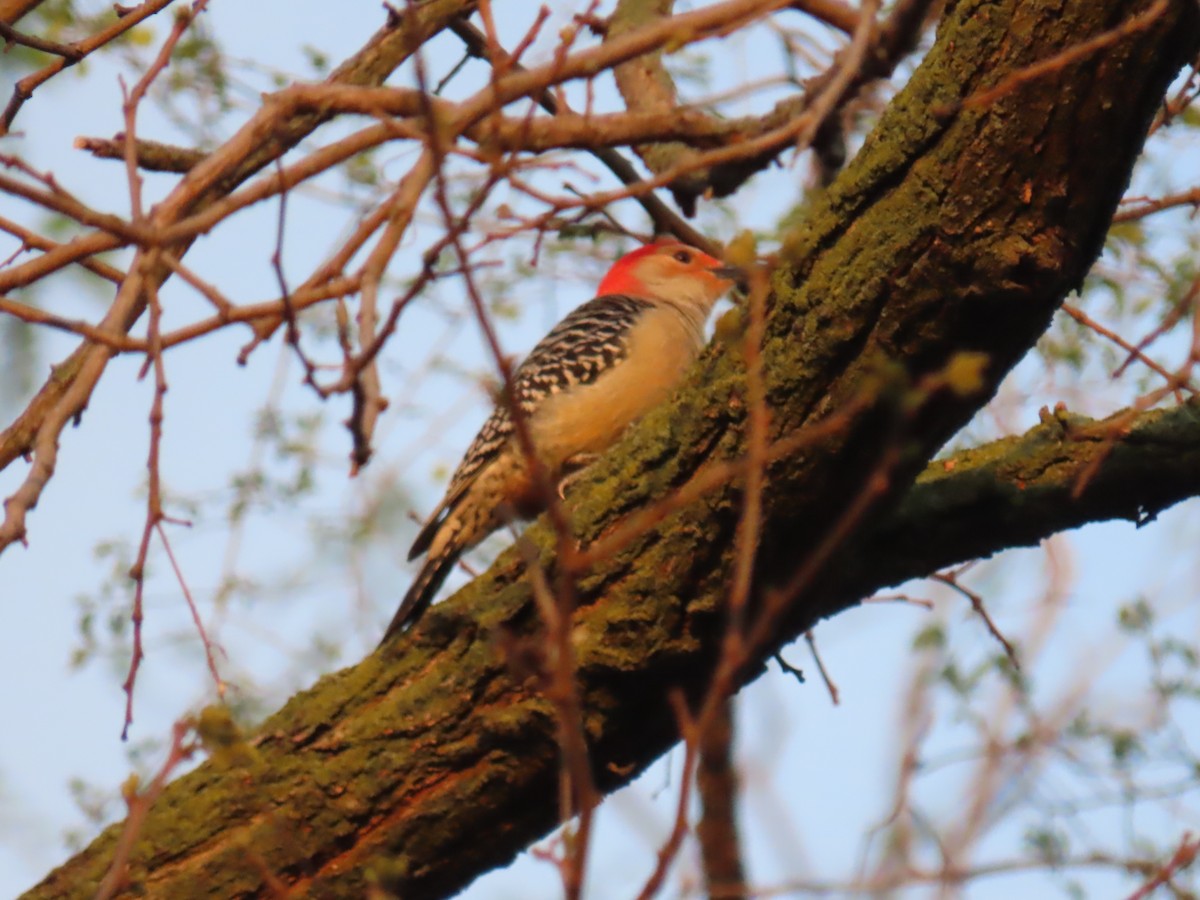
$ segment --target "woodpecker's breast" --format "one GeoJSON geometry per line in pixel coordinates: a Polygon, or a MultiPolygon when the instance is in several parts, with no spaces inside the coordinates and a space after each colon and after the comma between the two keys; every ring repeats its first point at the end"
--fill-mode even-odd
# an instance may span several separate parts
{"type": "Polygon", "coordinates": [[[667,306],[653,305],[641,310],[636,320],[610,349],[609,360],[600,362],[601,370],[589,380],[576,382],[542,399],[532,420],[533,436],[543,459],[553,468],[576,454],[602,452],[614,443],[628,426],[665,400],[680,383],[702,346],[702,334],[677,311],[667,306]]]}

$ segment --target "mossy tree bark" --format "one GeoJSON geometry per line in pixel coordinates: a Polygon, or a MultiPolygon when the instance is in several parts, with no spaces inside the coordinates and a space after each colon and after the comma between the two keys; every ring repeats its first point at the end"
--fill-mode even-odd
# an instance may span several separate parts
{"type": "MultiPolygon", "coordinates": [[[[1066,293],[1079,284],[1093,260],[1168,83],[1200,43],[1200,24],[1194,0],[1172,0],[1096,52],[1072,56],[1030,78],[1009,77],[1152,9],[1145,0],[960,0],[948,3],[936,44],[861,151],[787,242],[774,281],[763,354],[773,440],[857,405],[842,427],[817,445],[772,463],[768,471],[754,598],[793,577],[797,557],[818,544],[865,483],[875,478],[861,525],[790,608],[785,625],[744,674],[747,680],[777,646],[876,587],[1102,516],[1140,516],[1200,490],[1200,414],[1194,406],[1140,417],[1115,447],[1075,420],[1049,420],[1028,436],[964,457],[956,472],[937,468],[913,485],[932,454],[987,400],[1006,371],[1027,352],[1066,293]],[[949,361],[965,350],[987,359],[978,378],[941,378],[949,361]],[[1075,475],[1100,453],[1108,454],[1082,498],[1070,498],[1075,475]],[[928,529],[926,542],[893,539],[919,527],[928,529]]],[[[323,679],[262,724],[251,765],[209,763],[172,785],[153,808],[131,860],[129,892],[172,897],[267,895],[266,873],[320,897],[358,897],[376,876],[408,898],[444,896],[509,858],[556,823],[558,757],[554,711],[533,678],[514,673],[512,649],[537,647],[539,624],[518,554],[509,551],[488,573],[430,612],[415,631],[354,667],[323,679]]],[[[597,782],[607,791],[629,781],[678,738],[665,699],[670,688],[702,693],[720,636],[740,494],[732,484],[693,504],[580,579],[574,641],[597,782]]],[[[584,544],[715,461],[744,453],[744,364],[734,346],[710,350],[694,388],[646,421],[572,496],[571,517],[584,544]]],[[[30,892],[31,897],[88,896],[111,861],[119,824],[30,892]]],[[[551,567],[553,535],[543,523],[528,532],[551,567]]]]}

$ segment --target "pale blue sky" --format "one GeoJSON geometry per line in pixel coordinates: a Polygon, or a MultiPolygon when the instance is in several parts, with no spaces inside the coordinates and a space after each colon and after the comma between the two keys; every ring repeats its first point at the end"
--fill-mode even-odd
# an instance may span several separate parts
{"type": "MultiPolygon", "coordinates": [[[[374,471],[352,483],[345,478],[344,400],[320,409],[277,337],[242,368],[233,365],[245,333],[220,334],[169,353],[163,476],[171,494],[203,503],[194,531],[171,531],[188,580],[228,654],[221,670],[272,704],[335,665],[352,664],[373,644],[411,575],[402,561],[412,526],[399,522],[394,546],[378,539],[355,559],[313,538],[311,520],[332,522],[361,509],[391,480],[411,490],[413,512],[423,516],[441,493],[435,471],[453,463],[485,413],[485,393],[467,379],[442,377],[417,398],[399,395],[445,324],[431,303],[407,316],[384,364],[385,391],[397,392],[381,430],[374,471]],[[231,541],[218,513],[228,501],[230,476],[248,465],[252,422],[281,373],[283,409],[324,414],[317,490],[293,513],[252,517],[240,542],[240,572],[276,589],[269,597],[214,612],[211,599],[231,541]],[[314,631],[342,642],[342,655],[321,665],[310,645],[314,631]],[[450,422],[429,437],[427,416],[448,409],[450,422]]],[[[131,769],[120,734],[124,703],[120,672],[99,661],[73,672],[67,664],[76,638],[77,595],[98,593],[112,566],[93,552],[102,541],[136,542],[141,534],[150,384],[136,381],[137,359],[112,362],[79,427],[64,434],[58,474],[30,519],[29,548],[12,547],[0,557],[0,600],[7,618],[0,639],[8,689],[0,692],[0,863],[0,896],[27,887],[68,855],[62,834],[85,826],[66,786],[73,777],[114,792],[131,769]]],[[[972,654],[994,651],[962,600],[922,584],[911,593],[938,599],[936,613],[901,604],[876,604],[847,613],[817,629],[823,657],[842,693],[842,706],[833,709],[802,645],[787,652],[811,677],[804,688],[773,670],[739,698],[739,762],[747,778],[745,816],[750,871],[759,884],[835,877],[854,871],[865,826],[887,815],[900,698],[912,665],[911,636],[935,617],[949,623],[951,638],[972,654]]],[[[1195,641],[1197,503],[1193,501],[1139,532],[1124,522],[1090,529],[1061,543],[1058,558],[1071,561],[1059,620],[1036,672],[1038,697],[1053,695],[1113,645],[1110,626],[1116,606],[1140,594],[1177,613],[1174,628],[1195,641]]],[[[124,212],[128,198],[120,164],[94,161],[70,147],[76,135],[108,135],[120,129],[120,95],[113,66],[97,59],[85,80],[69,73],[39,92],[18,120],[27,137],[4,143],[101,208],[124,212]]],[[[325,4],[214,0],[208,18],[230,54],[285,68],[302,67],[301,45],[312,42],[337,61],[361,45],[381,22],[377,3],[344,4],[333,17],[325,4]]],[[[182,598],[158,553],[148,591],[145,662],[139,678],[133,741],[165,740],[175,719],[214,698],[182,598]]],[[[656,766],[601,811],[590,898],[627,897],[645,879],[670,822],[680,763],[656,766]]],[[[273,248],[276,206],[267,204],[248,211],[193,247],[186,262],[241,301],[277,293],[268,258],[273,248]]],[[[1049,577],[1042,553],[1026,551],[1005,556],[977,577],[1000,624],[1019,633],[1036,614],[1049,577]]],[[[589,295],[585,279],[548,279],[522,286],[530,314],[502,328],[508,349],[520,353],[552,320],[589,295]]],[[[297,282],[326,251],[342,227],[321,200],[292,198],[286,246],[289,275],[297,282]]],[[[515,868],[477,884],[468,897],[557,897],[556,876],[547,864],[524,858],[515,868]]],[[[1115,661],[1096,675],[1109,712],[1132,723],[1145,713],[1131,689],[1141,668],[1133,653],[1113,650],[1115,661]]],[[[754,189],[739,198],[738,227],[769,227],[789,198],[754,189]]],[[[952,769],[925,784],[925,804],[936,814],[955,814],[962,775],[952,769]]],[[[38,299],[60,313],[96,317],[97,299],[65,284],[38,299]]],[[[774,62],[773,52],[743,43],[728,63],[736,80],[748,80],[774,62]]],[[[468,371],[487,372],[480,343],[469,327],[460,328],[450,353],[468,371]]],[[[163,294],[169,318],[180,322],[200,308],[190,292],[173,283],[163,294]]],[[[1020,430],[1036,422],[1036,407],[1060,398],[1055,393],[1005,407],[1005,421],[1020,430]]],[[[970,897],[1012,897],[1015,886],[1046,884],[1030,876],[979,882],[970,897]]],[[[1141,825],[1159,836],[1199,824],[1191,807],[1173,824],[1151,816],[1141,825]]],[[[179,140],[170,125],[147,107],[140,123],[143,136],[179,140]]],[[[1001,857],[1015,852],[1021,828],[1011,824],[984,845],[1001,857]]],[[[46,331],[42,346],[46,362],[64,357],[75,342],[46,331]]],[[[7,495],[25,471],[19,463],[0,475],[0,495],[7,495]]],[[[3,214],[36,224],[37,216],[5,196],[3,214]]],[[[943,714],[945,751],[965,739],[943,714]]],[[[402,173],[405,154],[389,150],[388,176],[402,173]]],[[[449,42],[432,64],[446,68],[458,57],[449,42]]],[[[392,272],[401,277],[419,243],[399,255],[392,272]]],[[[174,179],[156,176],[147,189],[157,197],[174,179]]],[[[1037,367],[1028,366],[1014,383],[1037,383],[1037,367]]],[[[1097,832],[1126,827],[1097,814],[1097,832]]],[[[690,850],[684,853],[686,879],[698,871],[690,850]]],[[[448,284],[437,297],[454,306],[454,286],[448,284]]],[[[0,258],[13,249],[0,237],[0,258]]]]}

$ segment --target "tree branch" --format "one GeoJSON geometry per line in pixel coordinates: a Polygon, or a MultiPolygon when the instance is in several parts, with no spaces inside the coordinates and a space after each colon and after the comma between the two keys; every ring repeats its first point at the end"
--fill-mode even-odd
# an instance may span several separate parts
{"type": "MultiPolygon", "coordinates": [[[[624,62],[612,69],[616,84],[628,110],[668,121],[677,113],[678,102],[674,82],[662,62],[663,50],[658,50],[624,62]]],[[[670,19],[675,0],[619,0],[607,28],[606,39],[614,40],[653,21],[670,19]]],[[[636,145],[634,150],[649,170],[657,174],[686,163],[695,155],[691,147],[679,142],[657,142],[636,145]]],[[[670,186],[677,203],[687,217],[695,216],[696,197],[703,193],[706,177],[703,171],[694,169],[686,175],[674,180],[670,186]]],[[[716,118],[699,112],[704,122],[716,122],[716,118]]]]}
{"type": "MultiPolygon", "coordinates": [[[[932,453],[979,407],[1044,329],[1053,311],[1091,265],[1159,103],[1174,74],[1200,44],[1200,16],[1192,0],[1173,1],[1165,16],[1093,57],[1073,61],[976,109],[957,102],[1149,8],[1145,0],[963,0],[949,6],[935,45],[860,152],[786,243],[776,272],[762,356],[774,443],[816,427],[850,408],[843,427],[768,466],[749,620],[797,577],[797,551],[808,565],[833,521],[846,533],[827,567],[813,567],[803,592],[787,591],[784,623],[738,674],[752,679],[780,644],[879,586],[932,571],[945,559],[975,556],[1104,515],[1137,515],[1197,493],[1200,418],[1194,405],[1122,419],[1126,433],[1073,420],[1047,422],[1006,452],[979,450],[912,483],[932,453]],[[879,522],[868,534],[843,515],[850,497],[879,522]],[[895,534],[921,535],[936,526],[938,538],[901,549],[895,534]],[[978,502],[951,502],[955,485],[978,502]],[[1078,474],[1085,465],[1090,481],[1077,498],[1078,474]]],[[[559,757],[553,704],[514,663],[536,660],[543,636],[520,553],[509,551],[481,578],[429,612],[417,628],[359,665],[324,679],[262,724],[251,766],[209,763],[166,789],[130,859],[130,886],[155,895],[179,895],[198,883],[221,895],[259,894],[269,876],[323,896],[363,896],[370,878],[407,898],[442,896],[510,857],[555,823],[559,757]]],[[[670,693],[704,694],[720,641],[740,510],[738,486],[726,483],[577,578],[572,640],[597,786],[607,790],[627,782],[677,739],[670,693]]],[[[745,376],[741,354],[717,348],[706,354],[692,388],[652,415],[577,485],[569,505],[576,533],[585,546],[715,464],[745,458],[745,376]]],[[[97,882],[111,855],[119,829],[111,829],[29,895],[55,898],[97,882]]],[[[542,522],[525,532],[552,576],[557,536],[542,522]]]]}
{"type": "Polygon", "coordinates": [[[989,556],[1003,549],[1035,545],[1050,535],[1094,522],[1122,519],[1143,527],[1169,506],[1200,494],[1200,401],[1194,399],[1173,409],[1144,412],[1131,418],[1127,410],[1100,421],[1063,413],[1043,413],[1043,422],[1025,434],[957,453],[929,464],[892,517],[862,541],[858,553],[873,560],[869,582],[855,588],[852,566],[840,573],[850,595],[861,595],[910,578],[917,572],[933,572],[961,561],[989,556]],[[1094,470],[1078,497],[1079,480],[1094,470]]]}
{"type": "MultiPolygon", "coordinates": [[[[489,611],[499,598],[472,586],[430,612],[431,626],[416,647],[407,647],[401,673],[388,673],[376,658],[321,682],[263,725],[257,738],[259,762],[252,772],[223,771],[210,764],[168,788],[164,807],[152,810],[148,837],[165,828],[184,828],[182,844],[165,847],[140,862],[154,869],[145,886],[164,890],[197,877],[188,860],[195,847],[219,854],[211,866],[231,871],[230,887],[246,888],[263,869],[240,855],[239,847],[271,848],[276,872],[282,875],[302,864],[281,859],[286,841],[269,838],[279,828],[269,815],[257,816],[274,791],[295,791],[328,762],[359,767],[383,745],[392,748],[377,764],[389,786],[401,782],[402,796],[379,802],[404,814],[372,828],[430,829],[424,840],[410,834],[404,855],[428,868],[437,857],[433,846],[460,827],[466,833],[497,817],[516,817],[515,808],[494,805],[494,780],[463,765],[466,759],[519,737],[520,729],[540,720],[536,704],[522,711],[509,694],[504,668],[480,630],[520,615],[517,603],[489,611]],[[446,769],[463,766],[463,771],[432,778],[428,764],[406,779],[397,744],[409,744],[418,756],[435,744],[450,756],[446,769]],[[457,697],[452,716],[434,720],[426,703],[444,704],[426,692],[443,690],[457,697]],[[453,676],[458,659],[485,663],[485,679],[471,672],[453,676]],[[418,676],[440,643],[444,665],[418,676]],[[373,738],[364,733],[359,716],[370,716],[373,738]],[[432,823],[442,814],[453,817],[446,830],[432,823]],[[231,826],[244,842],[220,833],[231,826]],[[487,730],[468,737],[482,718],[487,730]],[[382,702],[383,716],[370,709],[382,702]],[[258,787],[244,790],[247,777],[258,787]]],[[[879,589],[969,559],[1035,543],[1057,532],[1117,517],[1144,524],[1152,514],[1200,493],[1200,401],[1170,409],[1145,412],[1128,421],[1122,413],[1100,423],[1077,416],[1053,416],[1026,433],[931,462],[895,512],[880,527],[846,550],[844,557],[855,562],[838,567],[826,616],[879,589]],[[1098,454],[1106,458],[1081,498],[1073,496],[1079,474],[1093,465],[1098,454]],[[1124,420],[1124,433],[1111,440],[1110,423],[1124,420]]],[[[94,871],[103,873],[121,829],[117,825],[27,896],[31,898],[67,896],[94,871]]],[[[349,783],[358,794],[354,802],[332,803],[340,820],[354,830],[371,819],[370,770],[361,769],[352,782],[346,774],[322,774],[323,788],[304,787],[302,805],[317,816],[323,791],[343,792],[349,783]]],[[[484,848],[471,841],[443,863],[456,869],[454,886],[502,860],[479,853],[484,848]]],[[[639,674],[616,667],[605,673],[609,686],[636,693],[639,674]]],[[[609,757],[605,782],[608,788],[636,777],[609,757]]],[[[425,883],[410,896],[439,896],[452,890],[443,872],[440,887],[425,883]]],[[[621,715],[628,730],[638,728],[635,713],[607,705],[606,715],[621,715]]],[[[524,837],[507,843],[507,856],[521,848],[524,837]]],[[[518,793],[506,803],[527,804],[531,796],[518,793]]],[[[537,761],[553,771],[553,752],[537,761]]],[[[314,875],[317,880],[338,875],[332,861],[327,875],[314,875]]],[[[605,682],[590,672],[595,691],[605,682]]],[[[506,778],[507,768],[496,768],[494,778],[506,778]]],[[[528,772],[518,773],[529,791],[528,772]]]]}
{"type": "MultiPolygon", "coordinates": [[[[25,514],[35,506],[56,467],[59,437],[66,424],[81,415],[112,353],[108,345],[86,341],[60,364],[17,419],[0,433],[0,469],[22,456],[33,456],[33,468],[22,485],[5,503],[5,519],[0,525],[0,549],[25,537],[25,514]]],[[[159,228],[177,216],[205,208],[286,152],[330,117],[328,112],[317,110],[291,116],[285,121],[271,121],[271,109],[265,109],[238,133],[248,136],[244,150],[232,141],[197,164],[156,211],[154,225],[159,228]],[[209,176],[197,187],[188,178],[199,180],[198,171],[209,176]]],[[[378,85],[429,38],[445,27],[451,19],[474,8],[474,0],[430,0],[378,31],[361,51],[344,63],[327,80],[331,83],[378,85]]],[[[126,335],[145,310],[147,293],[140,278],[126,279],[98,329],[115,337],[126,335]]],[[[118,247],[121,241],[110,233],[97,233],[62,245],[63,258],[69,261],[72,249],[89,248],[76,259],[118,247]]],[[[160,264],[144,275],[153,291],[162,285],[174,271],[168,264],[160,264]]],[[[179,258],[190,244],[190,237],[172,250],[179,258]]],[[[39,262],[47,265],[52,254],[48,251],[39,262]]],[[[14,269],[3,273],[12,278],[14,269]]]]}
{"type": "MultiPolygon", "coordinates": [[[[685,242],[711,253],[716,249],[708,238],[693,228],[672,211],[652,192],[636,198],[652,221],[657,233],[672,234],[685,242]]],[[[589,146],[594,156],[608,168],[623,184],[630,185],[642,180],[632,165],[622,156],[610,147],[593,142],[589,146]]],[[[487,38],[466,19],[457,19],[450,28],[463,41],[471,55],[484,59],[489,59],[487,38]]],[[[553,116],[571,115],[571,111],[563,106],[551,91],[545,89],[537,97],[539,105],[553,116]]],[[[490,60],[493,66],[521,67],[500,50],[499,55],[490,60]]],[[[533,124],[529,117],[524,118],[524,124],[533,124]]]]}
{"type": "Polygon", "coordinates": [[[0,21],[11,26],[26,14],[41,4],[45,0],[0,0],[0,21]]]}

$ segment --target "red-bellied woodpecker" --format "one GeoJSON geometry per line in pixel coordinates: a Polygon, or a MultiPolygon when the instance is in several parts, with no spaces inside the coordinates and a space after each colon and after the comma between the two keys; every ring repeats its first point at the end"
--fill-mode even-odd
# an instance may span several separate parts
{"type": "Polygon", "coordinates": [[[384,641],[421,616],[460,555],[515,516],[528,517],[541,510],[543,499],[532,477],[513,418],[514,406],[523,417],[539,461],[552,480],[610,447],[630,424],[666,399],[680,382],[704,345],[704,325],[713,306],[739,276],[739,271],[694,248],[675,242],[659,242],[637,249],[618,260],[601,281],[597,296],[567,315],[534,348],[513,374],[511,387],[476,436],[451,479],[447,493],[418,534],[408,558],[429,554],[385,633],[384,641]]]}

